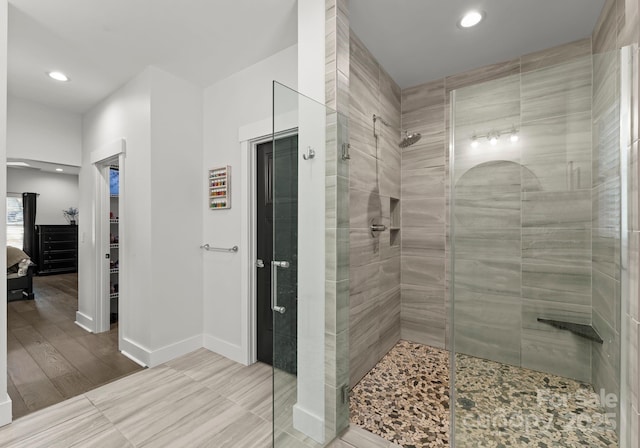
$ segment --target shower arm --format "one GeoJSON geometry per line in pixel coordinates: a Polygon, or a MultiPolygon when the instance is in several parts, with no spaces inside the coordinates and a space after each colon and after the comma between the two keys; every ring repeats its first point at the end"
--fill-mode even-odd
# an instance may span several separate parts
{"type": "Polygon", "coordinates": [[[376,159],[377,157],[377,144],[379,136],[376,131],[376,123],[378,120],[388,127],[404,132],[404,136],[398,145],[401,148],[406,148],[414,144],[421,139],[421,134],[418,132],[412,132],[410,135],[409,131],[401,128],[397,128],[393,126],[381,117],[373,113],[373,133],[376,143],[376,159]]]}

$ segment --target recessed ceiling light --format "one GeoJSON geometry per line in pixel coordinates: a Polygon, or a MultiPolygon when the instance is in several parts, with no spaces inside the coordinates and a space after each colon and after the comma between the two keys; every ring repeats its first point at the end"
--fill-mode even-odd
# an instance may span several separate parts
{"type": "Polygon", "coordinates": [[[481,11],[471,10],[463,15],[463,17],[459,20],[458,25],[459,27],[464,29],[473,27],[480,23],[485,17],[485,13],[481,11]]]}
{"type": "Polygon", "coordinates": [[[55,170],[58,172],[63,172],[63,169],[61,168],[56,168],[55,170]]]}
{"type": "Polygon", "coordinates": [[[58,71],[51,71],[53,72],[48,72],[47,75],[51,78],[57,81],[64,82],[68,82],[69,78],[63,73],[58,71]]]}

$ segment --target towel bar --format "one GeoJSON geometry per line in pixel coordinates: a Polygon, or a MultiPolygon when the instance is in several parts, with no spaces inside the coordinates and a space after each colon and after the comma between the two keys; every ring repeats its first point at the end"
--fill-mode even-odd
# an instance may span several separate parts
{"type": "Polygon", "coordinates": [[[237,245],[230,248],[227,248],[213,247],[208,244],[205,244],[200,246],[200,248],[205,250],[208,251],[229,252],[238,252],[238,247],[237,245]]]}

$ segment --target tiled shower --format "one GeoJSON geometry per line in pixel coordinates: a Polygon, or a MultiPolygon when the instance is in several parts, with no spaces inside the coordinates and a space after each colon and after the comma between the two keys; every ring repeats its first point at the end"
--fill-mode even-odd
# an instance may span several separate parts
{"type": "MultiPolygon", "coordinates": [[[[629,43],[624,21],[624,2],[610,0],[590,38],[401,90],[352,31],[350,42],[350,136],[352,159],[350,165],[350,367],[351,387],[355,386],[400,339],[591,384],[596,391],[619,396],[623,320],[627,318],[637,348],[637,320],[621,301],[621,232],[620,173],[620,69],[618,48],[629,43]],[[604,339],[602,344],[538,321],[539,317],[591,326],[604,339]],[[421,132],[422,140],[405,150],[398,149],[399,129],[421,132]],[[393,227],[391,207],[401,216],[399,230],[371,234],[368,227],[375,221],[393,227]],[[375,139],[372,115],[382,116],[394,126],[375,139]],[[455,285],[453,311],[449,303],[449,285],[455,285]],[[450,145],[455,145],[455,159],[450,161],[450,145]],[[500,134],[494,145],[490,139],[496,132],[500,134]]],[[[621,413],[637,419],[637,404],[621,413]]],[[[615,405],[609,411],[619,420],[621,411],[615,405]]],[[[636,356],[628,360],[631,369],[638,365],[636,356]]]]}

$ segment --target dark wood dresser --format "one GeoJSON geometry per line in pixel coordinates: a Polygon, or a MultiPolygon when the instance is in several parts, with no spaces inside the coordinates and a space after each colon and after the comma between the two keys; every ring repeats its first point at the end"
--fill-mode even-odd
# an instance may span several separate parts
{"type": "Polygon", "coordinates": [[[77,272],[78,258],[78,227],[70,225],[36,225],[36,231],[38,246],[38,250],[37,271],[38,275],[47,275],[74,272],[77,272]]]}

